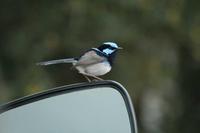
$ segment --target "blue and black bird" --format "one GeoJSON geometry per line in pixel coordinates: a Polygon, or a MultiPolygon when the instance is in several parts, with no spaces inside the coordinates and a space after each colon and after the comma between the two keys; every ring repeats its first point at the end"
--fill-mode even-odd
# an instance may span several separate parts
{"type": "Polygon", "coordinates": [[[41,65],[49,65],[63,63],[72,63],[73,67],[73,68],[77,69],[79,73],[83,75],[89,82],[91,81],[89,77],[96,78],[94,79],[103,80],[97,76],[101,76],[104,75],[107,73],[111,70],[116,53],[119,49],[123,49],[116,44],[117,43],[111,42],[104,42],[102,45],[97,48],[92,48],[87,51],[80,56],[76,58],[71,58],[55,60],[40,62],[36,64],[41,65]]]}

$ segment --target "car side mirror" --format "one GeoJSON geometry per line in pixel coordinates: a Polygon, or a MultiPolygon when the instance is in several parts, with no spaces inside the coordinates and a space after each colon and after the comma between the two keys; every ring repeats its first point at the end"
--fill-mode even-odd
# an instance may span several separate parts
{"type": "Polygon", "coordinates": [[[0,133],[137,133],[136,119],[131,100],[127,92],[123,86],[118,83],[114,81],[97,81],[99,82],[84,83],[72,85],[64,86],[56,88],[43,92],[22,98],[9,103],[4,105],[0,107],[0,133]]]}

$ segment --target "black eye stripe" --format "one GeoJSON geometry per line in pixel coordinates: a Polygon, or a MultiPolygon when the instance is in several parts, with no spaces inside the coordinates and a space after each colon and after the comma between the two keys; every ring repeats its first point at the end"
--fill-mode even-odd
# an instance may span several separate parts
{"type": "Polygon", "coordinates": [[[115,48],[114,47],[110,47],[109,49],[114,50],[115,48]]]}
{"type": "Polygon", "coordinates": [[[102,51],[106,49],[112,50],[116,50],[116,48],[111,46],[112,45],[105,44],[103,45],[102,45],[99,47],[97,48],[101,51],[102,51]]]}

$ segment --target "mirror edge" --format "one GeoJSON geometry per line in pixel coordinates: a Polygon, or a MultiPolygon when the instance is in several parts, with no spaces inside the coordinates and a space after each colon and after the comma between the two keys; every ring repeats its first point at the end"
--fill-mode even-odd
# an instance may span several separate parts
{"type": "Polygon", "coordinates": [[[73,84],[56,87],[51,89],[45,90],[41,92],[29,95],[12,101],[2,105],[0,105],[0,114],[7,111],[18,107],[24,105],[37,101],[43,99],[53,96],[59,95],[60,94],[67,93],[79,90],[84,90],[84,88],[89,87],[93,87],[97,85],[100,86],[108,86],[112,87],[118,91],[119,91],[123,98],[125,102],[130,120],[132,131],[134,131],[134,133],[138,133],[136,117],[135,113],[134,106],[127,90],[119,83],[115,81],[111,80],[102,80],[104,81],[86,82],[73,84]]]}
{"type": "Polygon", "coordinates": [[[126,104],[128,111],[130,119],[131,117],[132,119],[130,120],[132,120],[131,124],[135,127],[132,128],[136,130],[133,131],[136,133],[138,133],[137,123],[136,116],[135,112],[134,105],[130,96],[128,92],[123,85],[118,82],[112,80],[108,80],[105,82],[108,82],[114,86],[118,87],[118,90],[119,88],[121,92],[119,93],[121,93],[123,97],[125,102],[127,105],[126,104]]]}

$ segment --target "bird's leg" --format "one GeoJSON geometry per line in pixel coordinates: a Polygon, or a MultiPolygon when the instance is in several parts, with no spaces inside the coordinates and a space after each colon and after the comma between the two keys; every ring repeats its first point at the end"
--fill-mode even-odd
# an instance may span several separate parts
{"type": "Polygon", "coordinates": [[[101,78],[93,75],[92,77],[93,77],[98,80],[104,80],[101,78]]]}
{"type": "Polygon", "coordinates": [[[78,73],[82,75],[88,80],[86,81],[91,82],[90,78],[84,73],[80,73],[80,72],[78,73]]]}
{"type": "Polygon", "coordinates": [[[89,81],[87,82],[91,82],[90,78],[83,74],[82,75],[89,81]]]}
{"type": "Polygon", "coordinates": [[[98,80],[103,80],[103,79],[91,74],[85,73],[83,75],[92,77],[98,80]]]}

